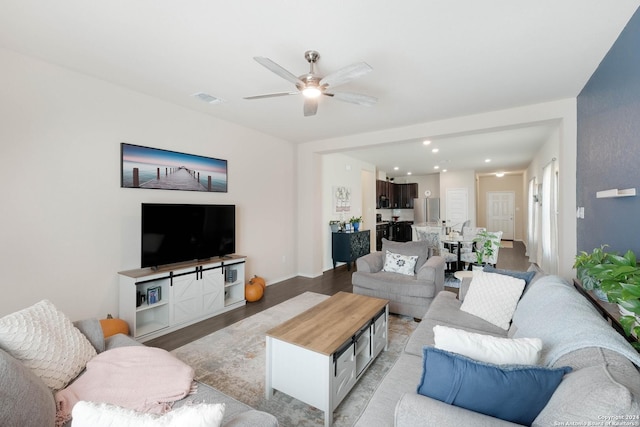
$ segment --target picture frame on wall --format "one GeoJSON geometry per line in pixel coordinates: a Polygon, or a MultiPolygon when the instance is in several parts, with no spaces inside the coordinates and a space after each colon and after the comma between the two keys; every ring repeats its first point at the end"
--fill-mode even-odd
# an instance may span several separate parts
{"type": "Polygon", "coordinates": [[[136,188],[212,192],[228,192],[228,164],[227,160],[184,153],[124,143],[121,143],[121,188],[136,188]]]}

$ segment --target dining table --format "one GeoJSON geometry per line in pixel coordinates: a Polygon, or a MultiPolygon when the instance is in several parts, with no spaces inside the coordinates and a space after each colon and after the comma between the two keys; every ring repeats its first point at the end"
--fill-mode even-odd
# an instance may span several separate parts
{"type": "Polygon", "coordinates": [[[453,253],[455,250],[457,253],[457,260],[456,271],[463,270],[464,266],[461,260],[461,250],[464,245],[473,243],[473,239],[465,239],[464,236],[458,235],[459,236],[444,235],[441,240],[444,246],[449,249],[449,251],[453,253]]]}

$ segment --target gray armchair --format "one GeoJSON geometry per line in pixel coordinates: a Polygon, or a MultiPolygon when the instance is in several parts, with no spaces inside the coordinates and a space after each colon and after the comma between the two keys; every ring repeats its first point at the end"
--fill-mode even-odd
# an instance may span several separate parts
{"type": "Polygon", "coordinates": [[[389,312],[421,319],[426,312],[434,297],[444,289],[444,282],[445,260],[439,256],[431,256],[426,242],[422,241],[402,242],[393,242],[383,239],[382,251],[374,252],[359,258],[356,261],[357,270],[352,274],[353,293],[375,297],[389,300],[389,312]],[[418,256],[413,275],[407,275],[398,273],[383,271],[386,250],[395,254],[418,256]]]}

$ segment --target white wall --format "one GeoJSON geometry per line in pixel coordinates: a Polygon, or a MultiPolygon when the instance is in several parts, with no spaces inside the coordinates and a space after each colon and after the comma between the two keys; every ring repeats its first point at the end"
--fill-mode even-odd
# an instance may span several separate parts
{"type": "Polygon", "coordinates": [[[0,186],[2,198],[0,213],[0,260],[3,296],[0,300],[0,316],[28,306],[46,297],[73,319],[105,316],[108,312],[117,315],[118,271],[140,267],[140,206],[141,202],[196,203],[228,203],[237,205],[237,252],[248,256],[247,275],[260,274],[270,283],[294,276],[297,272],[295,148],[289,143],[98,80],[5,50],[0,49],[0,115],[2,123],[0,127],[0,186]],[[123,142],[226,159],[229,166],[229,193],[207,193],[120,188],[120,146],[123,142]]]}
{"type": "MultiPolygon", "coordinates": [[[[331,253],[331,234],[329,224],[330,220],[348,221],[352,217],[357,217],[365,215],[368,209],[368,219],[372,216],[373,220],[367,220],[362,224],[363,230],[371,230],[371,236],[375,239],[375,166],[350,157],[345,155],[335,154],[322,155],[322,208],[324,225],[322,234],[323,250],[323,271],[333,268],[331,253]],[[333,189],[339,186],[351,188],[351,212],[338,214],[333,211],[333,189]],[[368,186],[364,186],[362,182],[362,171],[367,171],[370,182],[368,186]]],[[[372,250],[375,250],[375,240],[373,240],[372,250]]]]}

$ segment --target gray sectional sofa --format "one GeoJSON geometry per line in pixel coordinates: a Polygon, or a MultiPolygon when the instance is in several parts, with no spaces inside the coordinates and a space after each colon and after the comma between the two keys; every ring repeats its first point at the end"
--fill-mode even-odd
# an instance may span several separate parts
{"type": "Polygon", "coordinates": [[[419,319],[424,315],[436,295],[444,289],[445,271],[445,259],[439,256],[430,256],[430,252],[426,241],[396,242],[383,239],[382,251],[373,252],[357,259],[356,262],[357,270],[352,274],[353,293],[389,300],[389,312],[409,316],[419,319]],[[415,275],[408,275],[391,272],[383,271],[386,250],[398,254],[418,257],[414,271],[415,275]]]}
{"type": "MultiPolygon", "coordinates": [[[[573,371],[565,375],[548,402],[533,422],[534,426],[583,425],[621,425],[640,426],[640,391],[639,354],[612,328],[600,316],[585,298],[580,295],[569,283],[555,276],[545,276],[538,273],[526,288],[513,316],[511,328],[506,331],[480,318],[460,310],[462,302],[454,293],[443,291],[436,296],[396,363],[379,385],[356,423],[358,427],[394,426],[401,427],[432,426],[510,426],[519,425],[446,403],[417,393],[423,367],[423,346],[434,346],[434,326],[439,325],[499,337],[536,337],[542,339],[543,346],[540,363],[549,367],[571,367],[573,371]]],[[[459,293],[463,299],[471,279],[464,279],[459,293]]]]}
{"type": "MultiPolygon", "coordinates": [[[[54,427],[56,419],[56,409],[53,393],[44,382],[20,362],[0,348],[0,426],[7,427],[54,427]]],[[[223,426],[228,427],[276,427],[278,423],[276,418],[270,414],[255,410],[215,389],[202,383],[198,383],[197,393],[186,397],[172,405],[176,408],[193,403],[225,403],[223,426]]],[[[121,346],[142,345],[128,336],[120,334],[104,339],[102,329],[98,320],[93,319],[73,323],[87,337],[98,353],[121,346]]],[[[69,421],[64,427],[71,425],[69,421]]]]}

